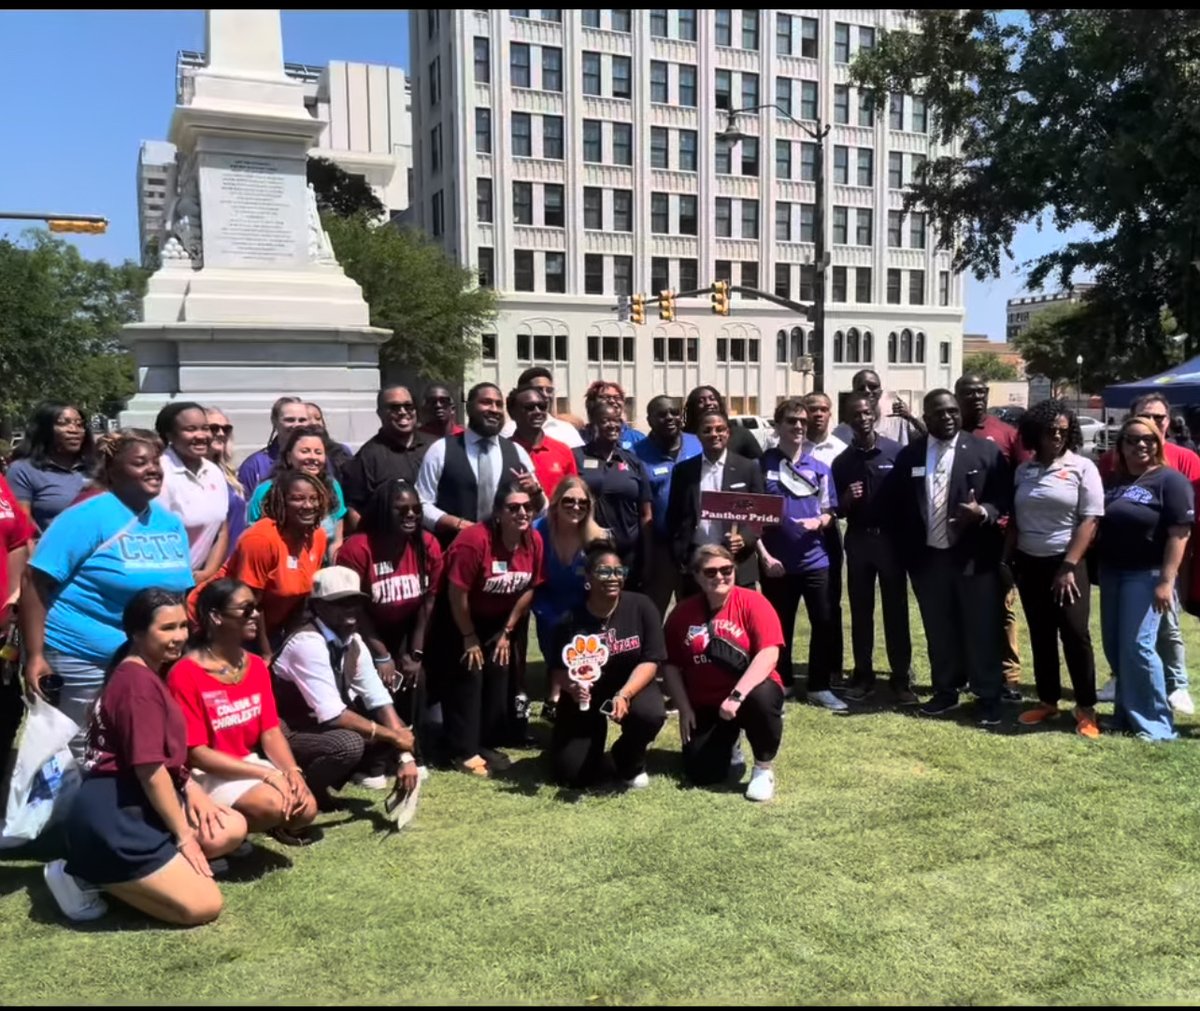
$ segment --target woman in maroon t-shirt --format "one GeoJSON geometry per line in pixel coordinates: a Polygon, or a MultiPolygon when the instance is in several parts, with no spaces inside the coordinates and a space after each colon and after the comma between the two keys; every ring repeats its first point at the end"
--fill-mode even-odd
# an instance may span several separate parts
{"type": "Polygon", "coordinates": [[[541,537],[531,526],[534,509],[529,495],[514,482],[502,482],[496,494],[492,521],[470,526],[457,536],[447,555],[447,590],[452,621],[446,624],[447,674],[441,689],[445,735],[453,758],[462,770],[482,777],[509,767],[509,758],[495,748],[504,740],[509,682],[518,659],[511,638],[531,606],[534,588],[541,581],[543,546],[541,537]]]}
{"type": "Polygon", "coordinates": [[[740,764],[739,731],[745,731],[756,763],[745,796],[754,801],[770,800],[774,792],[773,760],[781,744],[783,688],[776,666],[781,648],[786,648],[778,615],[762,593],[735,586],[735,561],[724,546],[707,545],[697,548],[691,562],[691,573],[702,592],[682,601],[671,614],[664,629],[668,659],[664,674],[669,694],[677,702],[685,773],[697,785],[723,781],[732,764],[740,764]]]}
{"type": "Polygon", "coordinates": [[[129,641],[116,656],[104,689],[95,706],[88,732],[85,779],[72,801],[65,824],[68,858],[46,866],[44,876],[63,913],[73,920],[91,920],[103,915],[107,907],[97,890],[101,889],[151,916],[173,924],[194,925],[215,920],[224,904],[207,861],[237,849],[248,830],[242,815],[212,802],[188,777],[185,719],[164,685],[164,668],[179,657],[187,637],[187,617],[179,596],[151,588],[134,595],[125,610],[122,622],[129,641]]]}

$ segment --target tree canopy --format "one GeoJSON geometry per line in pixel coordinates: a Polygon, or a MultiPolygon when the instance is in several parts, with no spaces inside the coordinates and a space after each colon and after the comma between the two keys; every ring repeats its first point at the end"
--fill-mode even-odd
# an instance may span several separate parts
{"type": "Polygon", "coordinates": [[[984,351],[965,356],[963,360],[963,375],[971,374],[980,376],[989,381],[1004,382],[1015,382],[1020,380],[1019,370],[1012,363],[1003,361],[999,355],[994,352],[984,351]]]}
{"type": "Polygon", "coordinates": [[[387,210],[363,177],[350,174],[335,163],[325,158],[309,156],[306,168],[307,182],[313,185],[319,210],[323,213],[331,213],[345,218],[362,212],[373,218],[380,218],[387,210]]]}

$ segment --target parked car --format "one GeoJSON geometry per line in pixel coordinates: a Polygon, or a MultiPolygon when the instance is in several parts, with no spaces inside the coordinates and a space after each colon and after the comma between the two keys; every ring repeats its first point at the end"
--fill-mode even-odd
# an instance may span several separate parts
{"type": "Polygon", "coordinates": [[[773,420],[764,416],[746,415],[740,415],[729,418],[730,424],[746,428],[757,440],[764,450],[770,448],[777,443],[773,420]]]}
{"type": "Polygon", "coordinates": [[[1018,405],[1005,405],[989,407],[988,412],[1002,421],[1014,427],[1018,426],[1022,417],[1026,412],[1026,408],[1018,405]]]}
{"type": "Polygon", "coordinates": [[[1083,446],[1081,452],[1085,455],[1090,455],[1095,447],[1099,435],[1104,432],[1105,426],[1100,420],[1085,416],[1077,416],[1083,439],[1083,446]]]}

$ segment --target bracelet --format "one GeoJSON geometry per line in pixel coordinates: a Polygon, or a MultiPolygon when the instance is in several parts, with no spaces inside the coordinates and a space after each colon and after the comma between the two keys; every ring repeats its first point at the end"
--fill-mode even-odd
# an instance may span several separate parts
{"type": "Polygon", "coordinates": [[[424,651],[420,649],[411,649],[409,652],[409,656],[413,659],[419,661],[423,660],[424,655],[424,651]]]}
{"type": "Polygon", "coordinates": [[[379,667],[394,662],[392,657],[389,655],[385,655],[382,657],[374,657],[373,660],[374,666],[379,667]]]}
{"type": "Polygon", "coordinates": [[[415,757],[409,752],[405,751],[400,754],[399,760],[402,765],[415,763],[415,757]]]}

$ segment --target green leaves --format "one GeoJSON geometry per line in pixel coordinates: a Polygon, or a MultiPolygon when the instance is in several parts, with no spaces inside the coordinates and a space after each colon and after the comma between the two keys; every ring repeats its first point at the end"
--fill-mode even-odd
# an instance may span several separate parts
{"type": "Polygon", "coordinates": [[[985,380],[1000,382],[1014,382],[1020,379],[1019,371],[1013,364],[1003,361],[998,354],[991,352],[978,352],[963,358],[963,375],[981,375],[985,380]]]}

